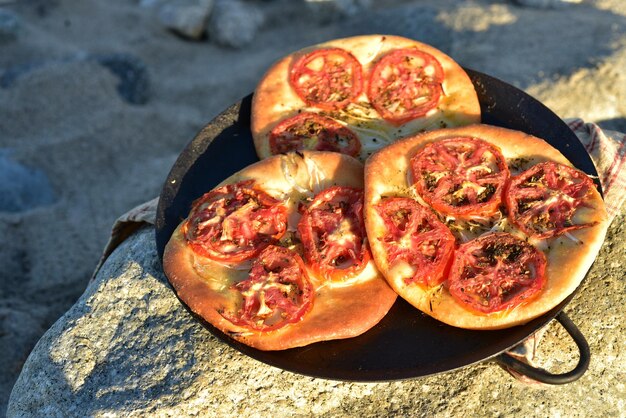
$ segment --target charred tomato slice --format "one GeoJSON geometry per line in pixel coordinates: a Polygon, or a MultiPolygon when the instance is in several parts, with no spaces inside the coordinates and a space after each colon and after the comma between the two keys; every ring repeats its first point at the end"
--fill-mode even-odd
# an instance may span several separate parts
{"type": "Polygon", "coordinates": [[[546,259],[543,253],[527,242],[508,233],[490,233],[461,245],[455,253],[455,258],[450,270],[446,284],[453,298],[468,309],[486,314],[513,308],[538,295],[545,284],[546,259]]]}
{"type": "Polygon", "coordinates": [[[368,91],[368,97],[373,106],[384,119],[394,124],[400,125],[414,119],[425,115],[429,111],[437,106],[442,92],[442,85],[444,78],[444,72],[441,65],[435,57],[425,52],[410,48],[393,50],[381,58],[375,65],[371,73],[368,91]]]}
{"type": "Polygon", "coordinates": [[[306,149],[311,150],[338,152],[356,157],[360,152],[361,144],[356,134],[351,130],[331,118],[314,113],[304,112],[282,121],[271,130],[269,138],[271,154],[277,154],[306,149]]]}
{"type": "Polygon", "coordinates": [[[382,200],[374,207],[385,223],[386,230],[384,235],[381,239],[390,268],[399,261],[404,261],[414,268],[415,272],[413,276],[405,279],[406,284],[415,283],[431,287],[438,285],[444,280],[455,245],[455,239],[450,231],[435,215],[430,209],[423,206],[413,199],[407,198],[393,197],[382,200]]]}
{"type": "Polygon", "coordinates": [[[349,52],[339,48],[328,48],[326,49],[318,49],[300,57],[293,65],[290,72],[290,84],[300,98],[308,105],[327,110],[333,110],[340,109],[356,99],[362,93],[362,67],[358,60],[349,52]]]}
{"type": "Polygon", "coordinates": [[[237,325],[260,331],[268,331],[280,328],[288,324],[300,321],[312,306],[314,295],[313,287],[309,280],[301,258],[298,254],[282,247],[271,245],[263,250],[253,262],[248,278],[234,285],[235,289],[242,294],[243,302],[238,312],[234,313],[223,312],[222,316],[237,325]]]}
{"type": "Polygon", "coordinates": [[[305,259],[313,269],[326,278],[335,281],[349,278],[358,274],[365,268],[371,257],[366,238],[363,217],[363,191],[359,189],[339,186],[333,186],[317,194],[309,205],[304,209],[298,225],[298,232],[303,245],[305,259]]]}
{"type": "Polygon", "coordinates": [[[563,234],[570,231],[592,226],[594,223],[575,224],[573,218],[576,212],[593,186],[593,182],[585,173],[570,167],[553,162],[546,162],[535,165],[512,179],[506,193],[506,202],[510,219],[517,227],[528,235],[541,239],[549,238],[563,234]]]}
{"type": "Polygon", "coordinates": [[[456,137],[429,143],[411,158],[411,172],[417,191],[430,206],[441,214],[467,218],[473,216],[491,216],[497,212],[502,201],[504,189],[510,174],[504,158],[499,148],[483,140],[469,137],[456,137]]]}
{"type": "Polygon", "coordinates": [[[256,256],[259,252],[284,234],[287,226],[287,209],[281,202],[254,186],[254,181],[248,180],[227,185],[212,190],[194,202],[188,221],[184,224],[184,232],[187,242],[195,253],[215,260],[234,263],[244,261],[256,256]]]}

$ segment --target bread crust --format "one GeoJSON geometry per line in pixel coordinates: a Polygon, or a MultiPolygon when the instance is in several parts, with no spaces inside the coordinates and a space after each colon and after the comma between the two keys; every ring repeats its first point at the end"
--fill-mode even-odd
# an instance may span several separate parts
{"type": "MultiPolygon", "coordinates": [[[[312,269],[306,267],[308,276],[316,292],[312,307],[299,322],[287,325],[272,331],[254,331],[234,324],[223,317],[221,311],[235,312],[240,303],[241,297],[238,292],[232,289],[232,284],[247,278],[249,268],[245,265],[233,268],[194,253],[186,242],[182,232],[183,222],[177,227],[165,249],[163,261],[164,270],[180,299],[194,312],[221,331],[238,341],[261,350],[279,350],[306,345],[319,341],[353,337],[366,331],[379,322],[395,302],[396,295],[377,270],[372,260],[362,273],[344,283],[329,283],[316,275],[312,269]]],[[[291,154],[275,156],[251,165],[226,179],[216,187],[253,178],[259,187],[275,198],[287,201],[289,217],[289,230],[294,230],[298,219],[298,203],[303,197],[311,195],[333,185],[363,188],[363,165],[355,159],[338,153],[306,151],[300,154],[291,154]]]]}
{"type": "MultiPolygon", "coordinates": [[[[546,240],[531,240],[547,257],[547,284],[537,297],[510,310],[487,314],[470,311],[455,301],[444,286],[428,289],[417,286],[407,286],[402,279],[410,266],[397,264],[392,267],[387,262],[384,248],[379,238],[384,234],[384,223],[374,208],[383,196],[405,196],[417,198],[414,187],[408,186],[410,158],[427,143],[453,137],[473,137],[482,139],[499,147],[514,174],[543,161],[554,161],[569,166],[573,166],[561,153],[543,140],[521,132],[481,124],[428,132],[404,139],[378,152],[369,159],[365,168],[365,204],[364,213],[367,232],[373,256],[379,269],[397,293],[420,310],[441,321],[457,327],[472,329],[498,329],[526,323],[555,307],[577,288],[591,266],[604,240],[609,223],[603,200],[597,190],[592,189],[586,201],[587,208],[581,209],[576,215],[576,221],[582,223],[596,223],[592,226],[570,232],[574,239],[564,236],[546,240]]],[[[506,230],[519,236],[524,235],[509,224],[506,230]]]]}
{"type": "Polygon", "coordinates": [[[357,102],[362,103],[355,111],[330,113],[330,116],[342,121],[357,134],[362,144],[361,153],[359,159],[363,161],[374,151],[399,138],[425,130],[437,129],[446,126],[460,126],[480,122],[480,105],[471,80],[462,68],[451,58],[432,46],[403,37],[387,35],[365,35],[333,40],[305,48],[287,55],[272,65],[259,82],[253,97],[251,113],[251,130],[258,156],[262,159],[271,155],[269,140],[270,131],[281,121],[302,111],[319,112],[316,108],[307,106],[291,87],[288,80],[291,67],[300,57],[316,49],[334,47],[341,48],[352,53],[362,65],[365,85],[374,65],[383,56],[391,50],[409,47],[416,48],[433,56],[438,60],[444,71],[443,94],[437,109],[423,117],[415,119],[401,126],[394,125],[382,119],[369,103],[365,87],[357,102]],[[358,111],[362,117],[356,118],[352,115],[358,111]]]}

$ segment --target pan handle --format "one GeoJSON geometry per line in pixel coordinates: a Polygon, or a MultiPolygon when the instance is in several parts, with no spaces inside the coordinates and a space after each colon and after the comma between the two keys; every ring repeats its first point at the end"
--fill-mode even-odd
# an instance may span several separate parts
{"type": "Polygon", "coordinates": [[[579,361],[576,367],[570,371],[562,374],[553,374],[543,369],[533,367],[505,353],[499,355],[494,359],[498,364],[539,382],[552,385],[556,385],[569,383],[579,379],[586,371],[590,362],[590,348],[585,338],[576,326],[564,312],[560,312],[556,317],[557,320],[569,334],[576,344],[580,354],[579,361]]]}

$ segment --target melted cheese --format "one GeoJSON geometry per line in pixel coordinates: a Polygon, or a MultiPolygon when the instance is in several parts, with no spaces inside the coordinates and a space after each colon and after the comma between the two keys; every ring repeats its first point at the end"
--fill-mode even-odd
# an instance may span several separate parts
{"type": "Polygon", "coordinates": [[[347,219],[342,219],[340,225],[332,233],[328,234],[326,238],[327,242],[336,244],[340,246],[345,246],[356,241],[356,235],[351,232],[351,222],[347,219]]]}
{"type": "Polygon", "coordinates": [[[291,166],[295,165],[297,170],[297,163],[294,159],[294,155],[292,154],[281,156],[281,170],[286,181],[293,189],[301,193],[306,193],[310,190],[302,186],[297,182],[296,177],[292,174],[291,166]]]}
{"type": "Polygon", "coordinates": [[[313,159],[305,158],[304,160],[307,170],[309,177],[309,181],[308,188],[316,194],[320,192],[325,189],[324,182],[326,178],[324,173],[315,162],[313,159]]]}

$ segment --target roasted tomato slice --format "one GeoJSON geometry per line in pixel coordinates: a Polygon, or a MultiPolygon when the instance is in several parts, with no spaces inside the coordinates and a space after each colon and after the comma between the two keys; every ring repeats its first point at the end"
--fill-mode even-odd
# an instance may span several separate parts
{"type": "Polygon", "coordinates": [[[453,298],[469,309],[484,313],[490,313],[512,308],[537,295],[542,289],[546,281],[545,275],[546,259],[543,253],[527,242],[508,233],[492,233],[480,237],[463,244],[457,249],[447,282],[448,289],[453,298]]]}
{"type": "Polygon", "coordinates": [[[304,257],[312,268],[326,278],[332,280],[340,280],[355,276],[363,270],[371,258],[370,252],[367,244],[363,218],[363,191],[359,189],[337,186],[333,186],[318,193],[308,207],[304,209],[298,225],[298,230],[304,249],[304,257]]]}
{"type": "Polygon", "coordinates": [[[209,192],[194,202],[189,219],[184,226],[184,232],[188,243],[195,252],[201,255],[215,260],[227,262],[238,262],[250,259],[255,256],[264,248],[284,234],[287,226],[287,210],[283,204],[263,191],[255,188],[251,179],[234,184],[226,185],[209,192]]]}
{"type": "Polygon", "coordinates": [[[490,216],[497,212],[502,201],[504,189],[510,174],[503,155],[497,147],[483,140],[467,137],[446,139],[428,144],[412,157],[411,162],[412,175],[417,191],[429,205],[442,214],[465,218],[473,216],[490,216]]]}
{"type": "Polygon", "coordinates": [[[290,81],[291,85],[300,98],[308,105],[328,110],[340,109],[356,99],[362,93],[362,68],[360,63],[351,53],[339,48],[318,49],[301,57],[295,62],[290,71],[290,81]]]}
{"type": "Polygon", "coordinates": [[[378,61],[371,72],[368,94],[370,101],[374,107],[383,118],[391,123],[399,125],[424,115],[429,111],[437,106],[442,92],[442,84],[444,77],[444,72],[439,62],[434,56],[416,49],[407,48],[395,50],[387,54],[378,61]]]}
{"type": "Polygon", "coordinates": [[[357,136],[353,131],[330,118],[313,113],[304,112],[292,117],[285,119],[273,128],[269,135],[270,148],[272,155],[305,149],[312,150],[338,152],[356,157],[361,149],[361,144],[357,136]]]}
{"type": "Polygon", "coordinates": [[[415,269],[413,277],[404,279],[407,284],[416,283],[431,287],[440,284],[445,278],[450,259],[454,250],[455,239],[450,231],[435,215],[430,209],[409,198],[385,198],[374,207],[385,222],[386,230],[382,242],[387,254],[387,259],[391,268],[397,261],[404,261],[415,269]]]}
{"type": "Polygon", "coordinates": [[[298,322],[312,306],[314,295],[314,289],[308,278],[302,259],[298,254],[282,247],[270,245],[261,252],[253,263],[248,278],[236,284],[234,288],[240,292],[243,298],[241,309],[236,313],[222,312],[223,316],[234,324],[261,331],[266,331],[278,329],[290,323],[298,322]]]}
{"type": "Polygon", "coordinates": [[[517,227],[528,235],[543,239],[560,235],[569,231],[592,226],[594,223],[574,224],[573,217],[576,211],[593,186],[593,182],[585,173],[567,166],[552,162],[544,162],[534,166],[512,179],[506,192],[506,202],[510,219],[517,227]]]}

